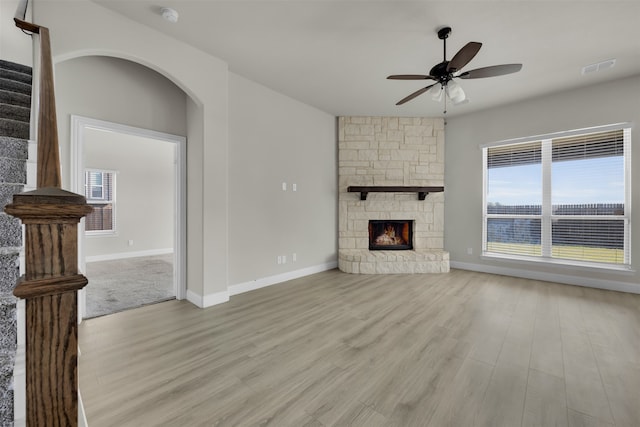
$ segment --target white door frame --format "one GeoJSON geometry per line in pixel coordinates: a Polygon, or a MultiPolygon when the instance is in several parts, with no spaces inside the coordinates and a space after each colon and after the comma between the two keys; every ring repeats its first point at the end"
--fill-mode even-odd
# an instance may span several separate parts
{"type": "MultiPolygon", "coordinates": [[[[79,116],[71,115],[71,191],[80,194],[84,193],[84,166],[83,146],[85,129],[95,129],[154,139],[169,142],[176,144],[175,200],[174,249],[174,292],[178,300],[186,298],[186,157],[186,137],[95,119],[79,116]]],[[[85,245],[84,218],[78,228],[78,261],[79,269],[82,274],[86,273],[86,267],[84,249],[85,245]]],[[[83,288],[79,293],[78,304],[78,316],[79,322],[84,318],[86,311],[86,292],[83,288]]]]}

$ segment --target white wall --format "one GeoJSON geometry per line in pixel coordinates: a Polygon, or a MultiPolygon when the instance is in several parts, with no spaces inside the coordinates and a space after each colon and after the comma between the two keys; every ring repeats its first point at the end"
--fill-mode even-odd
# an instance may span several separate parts
{"type": "MultiPolygon", "coordinates": [[[[25,65],[32,66],[33,55],[32,40],[30,36],[23,33],[20,29],[16,27],[13,20],[20,0],[0,0],[0,59],[15,62],[25,65]]],[[[26,21],[30,21],[31,8],[28,8],[26,21]]]]}
{"type": "Polygon", "coordinates": [[[124,256],[128,253],[153,252],[173,249],[174,224],[175,170],[174,160],[176,147],[174,143],[118,133],[85,128],[83,150],[85,168],[90,169],[116,170],[115,201],[116,233],[107,235],[87,235],[84,248],[86,257],[124,256]],[[129,245],[129,240],[133,241],[133,245],[129,245]]]}
{"type": "Polygon", "coordinates": [[[640,196],[640,185],[632,185],[632,266],[636,273],[596,272],[578,268],[547,266],[481,259],[482,219],[482,154],[478,144],[509,139],[622,122],[634,122],[632,133],[632,170],[637,176],[640,166],[640,76],[559,93],[515,104],[449,119],[446,130],[445,217],[445,247],[451,254],[452,267],[458,267],[557,280],[570,283],[640,292],[640,196]],[[467,255],[467,248],[473,248],[473,255],[467,255]]]}
{"type": "Polygon", "coordinates": [[[230,284],[235,285],[287,272],[336,262],[337,238],[337,150],[335,117],[282,95],[230,72],[229,89],[229,212],[230,284]],[[286,264],[277,264],[278,255],[287,257],[286,264]],[[287,191],[282,190],[282,182],[287,183],[287,191]],[[291,191],[294,183],[298,191],[291,191]],[[298,260],[293,262],[293,252],[298,260]]]}

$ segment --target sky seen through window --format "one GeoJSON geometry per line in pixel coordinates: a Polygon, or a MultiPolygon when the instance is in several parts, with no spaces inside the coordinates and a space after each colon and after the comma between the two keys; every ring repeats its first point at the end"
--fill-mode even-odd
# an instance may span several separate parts
{"type": "MultiPolygon", "coordinates": [[[[552,165],[552,205],[581,204],[597,204],[624,203],[624,169],[622,156],[605,157],[555,162],[552,165]]],[[[487,169],[487,204],[514,205],[542,205],[542,170],[541,163],[487,169]]]]}

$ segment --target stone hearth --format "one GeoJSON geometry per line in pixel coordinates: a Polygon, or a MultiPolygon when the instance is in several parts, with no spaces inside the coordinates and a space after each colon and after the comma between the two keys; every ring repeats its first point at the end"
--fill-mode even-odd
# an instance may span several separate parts
{"type": "Polygon", "coordinates": [[[444,214],[444,199],[446,191],[428,194],[424,200],[418,200],[418,193],[368,193],[366,200],[360,200],[360,193],[348,192],[348,186],[442,186],[444,181],[444,120],[437,118],[368,117],[340,117],[339,123],[339,267],[343,272],[368,274],[427,273],[443,273],[449,271],[449,253],[443,250],[444,214]],[[369,250],[368,220],[413,220],[413,250],[369,250]]]}

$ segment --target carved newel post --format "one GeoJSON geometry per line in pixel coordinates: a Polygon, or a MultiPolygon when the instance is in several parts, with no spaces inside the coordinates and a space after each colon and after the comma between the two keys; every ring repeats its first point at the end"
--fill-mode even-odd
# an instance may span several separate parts
{"type": "Polygon", "coordinates": [[[6,208],[7,212],[21,219],[26,228],[25,247],[26,271],[14,291],[14,295],[26,300],[26,366],[27,426],[77,426],[78,407],[77,395],[77,291],[87,284],[87,278],[77,272],[77,225],[81,218],[92,210],[86,205],[84,197],[56,188],[47,188],[14,196],[13,204],[6,208]]]}

